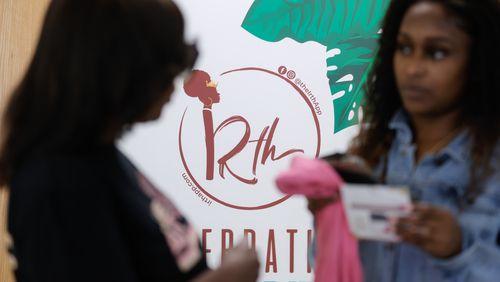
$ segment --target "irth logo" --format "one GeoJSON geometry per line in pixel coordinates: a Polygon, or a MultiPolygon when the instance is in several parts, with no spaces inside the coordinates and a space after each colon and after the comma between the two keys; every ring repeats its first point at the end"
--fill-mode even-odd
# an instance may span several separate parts
{"type": "Polygon", "coordinates": [[[194,70],[191,77],[184,85],[184,91],[189,97],[197,98],[200,102],[186,108],[179,127],[179,150],[186,173],[195,187],[202,191],[209,199],[231,208],[246,210],[264,209],[278,204],[288,199],[277,191],[274,185],[274,178],[277,172],[286,168],[291,157],[298,154],[304,154],[318,157],[321,141],[320,127],[317,115],[319,106],[310,91],[306,94],[297,81],[295,72],[281,65],[276,72],[259,68],[246,68],[230,70],[221,74],[216,83],[206,71],[194,70]]]}

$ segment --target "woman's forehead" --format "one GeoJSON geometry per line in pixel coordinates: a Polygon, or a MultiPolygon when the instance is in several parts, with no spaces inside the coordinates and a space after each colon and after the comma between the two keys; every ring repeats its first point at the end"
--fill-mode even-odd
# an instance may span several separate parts
{"type": "Polygon", "coordinates": [[[447,40],[454,41],[461,40],[468,35],[456,24],[457,20],[454,15],[450,15],[441,4],[434,2],[428,2],[424,1],[413,5],[407,12],[404,17],[400,27],[400,35],[407,35],[413,37],[418,37],[427,39],[431,38],[435,40],[447,40]]]}

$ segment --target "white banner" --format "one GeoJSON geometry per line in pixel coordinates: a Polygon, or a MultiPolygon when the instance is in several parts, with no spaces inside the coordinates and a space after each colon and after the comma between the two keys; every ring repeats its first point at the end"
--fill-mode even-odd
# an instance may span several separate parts
{"type": "Polygon", "coordinates": [[[378,31],[375,25],[356,29],[356,13],[367,12],[358,7],[351,7],[354,12],[345,17],[344,31],[356,36],[362,48],[347,40],[345,35],[329,38],[319,38],[325,17],[335,18],[335,14],[329,15],[316,6],[337,2],[366,2],[362,1],[332,1],[237,0],[186,0],[177,2],[186,18],[188,40],[197,42],[200,55],[196,67],[200,80],[183,88],[183,81],[178,81],[176,91],[159,121],[137,127],[121,142],[120,146],[149,178],[171,198],[197,228],[211,266],[219,265],[224,250],[247,234],[259,252],[261,263],[260,281],[313,281],[312,271],[307,261],[307,251],[312,235],[312,219],[302,197],[287,197],[279,192],[274,183],[275,174],[285,169],[292,157],[301,154],[316,157],[345,149],[349,140],[358,131],[355,125],[361,113],[359,86],[369,62],[366,58],[373,50],[373,43],[378,31]],[[310,25],[315,25],[316,33],[310,37],[310,25]],[[269,22],[269,15],[274,15],[279,23],[269,22]],[[346,29],[347,22],[355,27],[351,30],[346,29]],[[367,40],[360,43],[360,36],[367,40]]]}

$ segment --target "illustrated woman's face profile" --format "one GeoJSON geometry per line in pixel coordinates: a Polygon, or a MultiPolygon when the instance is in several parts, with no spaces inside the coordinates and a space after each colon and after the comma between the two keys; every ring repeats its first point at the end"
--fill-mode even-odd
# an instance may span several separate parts
{"type": "MultiPolygon", "coordinates": [[[[203,102],[206,104],[210,104],[219,103],[220,101],[220,95],[215,87],[207,87],[206,95],[203,102]]],[[[200,98],[201,100],[201,97],[200,98]]]]}
{"type": "Polygon", "coordinates": [[[448,13],[443,6],[437,3],[423,1],[413,5],[407,12],[402,21],[397,39],[397,46],[394,56],[394,70],[397,87],[404,107],[410,115],[432,117],[462,110],[461,97],[464,93],[471,40],[467,34],[457,26],[457,18],[448,13]]]}

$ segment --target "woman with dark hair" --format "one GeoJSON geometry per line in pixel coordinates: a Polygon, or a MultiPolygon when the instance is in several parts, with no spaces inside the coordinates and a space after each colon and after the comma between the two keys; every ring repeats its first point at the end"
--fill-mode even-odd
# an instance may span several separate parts
{"type": "MultiPolygon", "coordinates": [[[[383,23],[379,50],[367,84],[363,123],[359,135],[352,141],[351,152],[363,158],[380,181],[389,185],[409,187],[414,205],[409,215],[395,220],[394,227],[402,242],[398,244],[367,241],[360,241],[360,252],[366,281],[498,281],[499,274],[500,249],[499,244],[500,218],[500,80],[500,4],[497,0],[392,0],[383,23]]],[[[313,210],[325,204],[318,201],[310,201],[313,210]]],[[[333,164],[345,168],[348,164],[340,162],[333,164]]]]}
{"type": "Polygon", "coordinates": [[[0,183],[10,188],[8,229],[14,241],[11,249],[17,282],[42,281],[52,282],[75,281],[118,281],[122,282],[183,281],[255,281],[258,273],[258,262],[255,252],[242,246],[229,253],[220,267],[213,271],[209,271],[195,231],[167,197],[151,184],[115,146],[115,142],[132,124],[157,119],[172,94],[174,78],[193,65],[196,55],[194,47],[185,43],[183,18],[175,4],[169,0],[53,0],[49,8],[34,57],[23,80],[11,97],[4,116],[2,143],[0,149],[0,183]]]}

